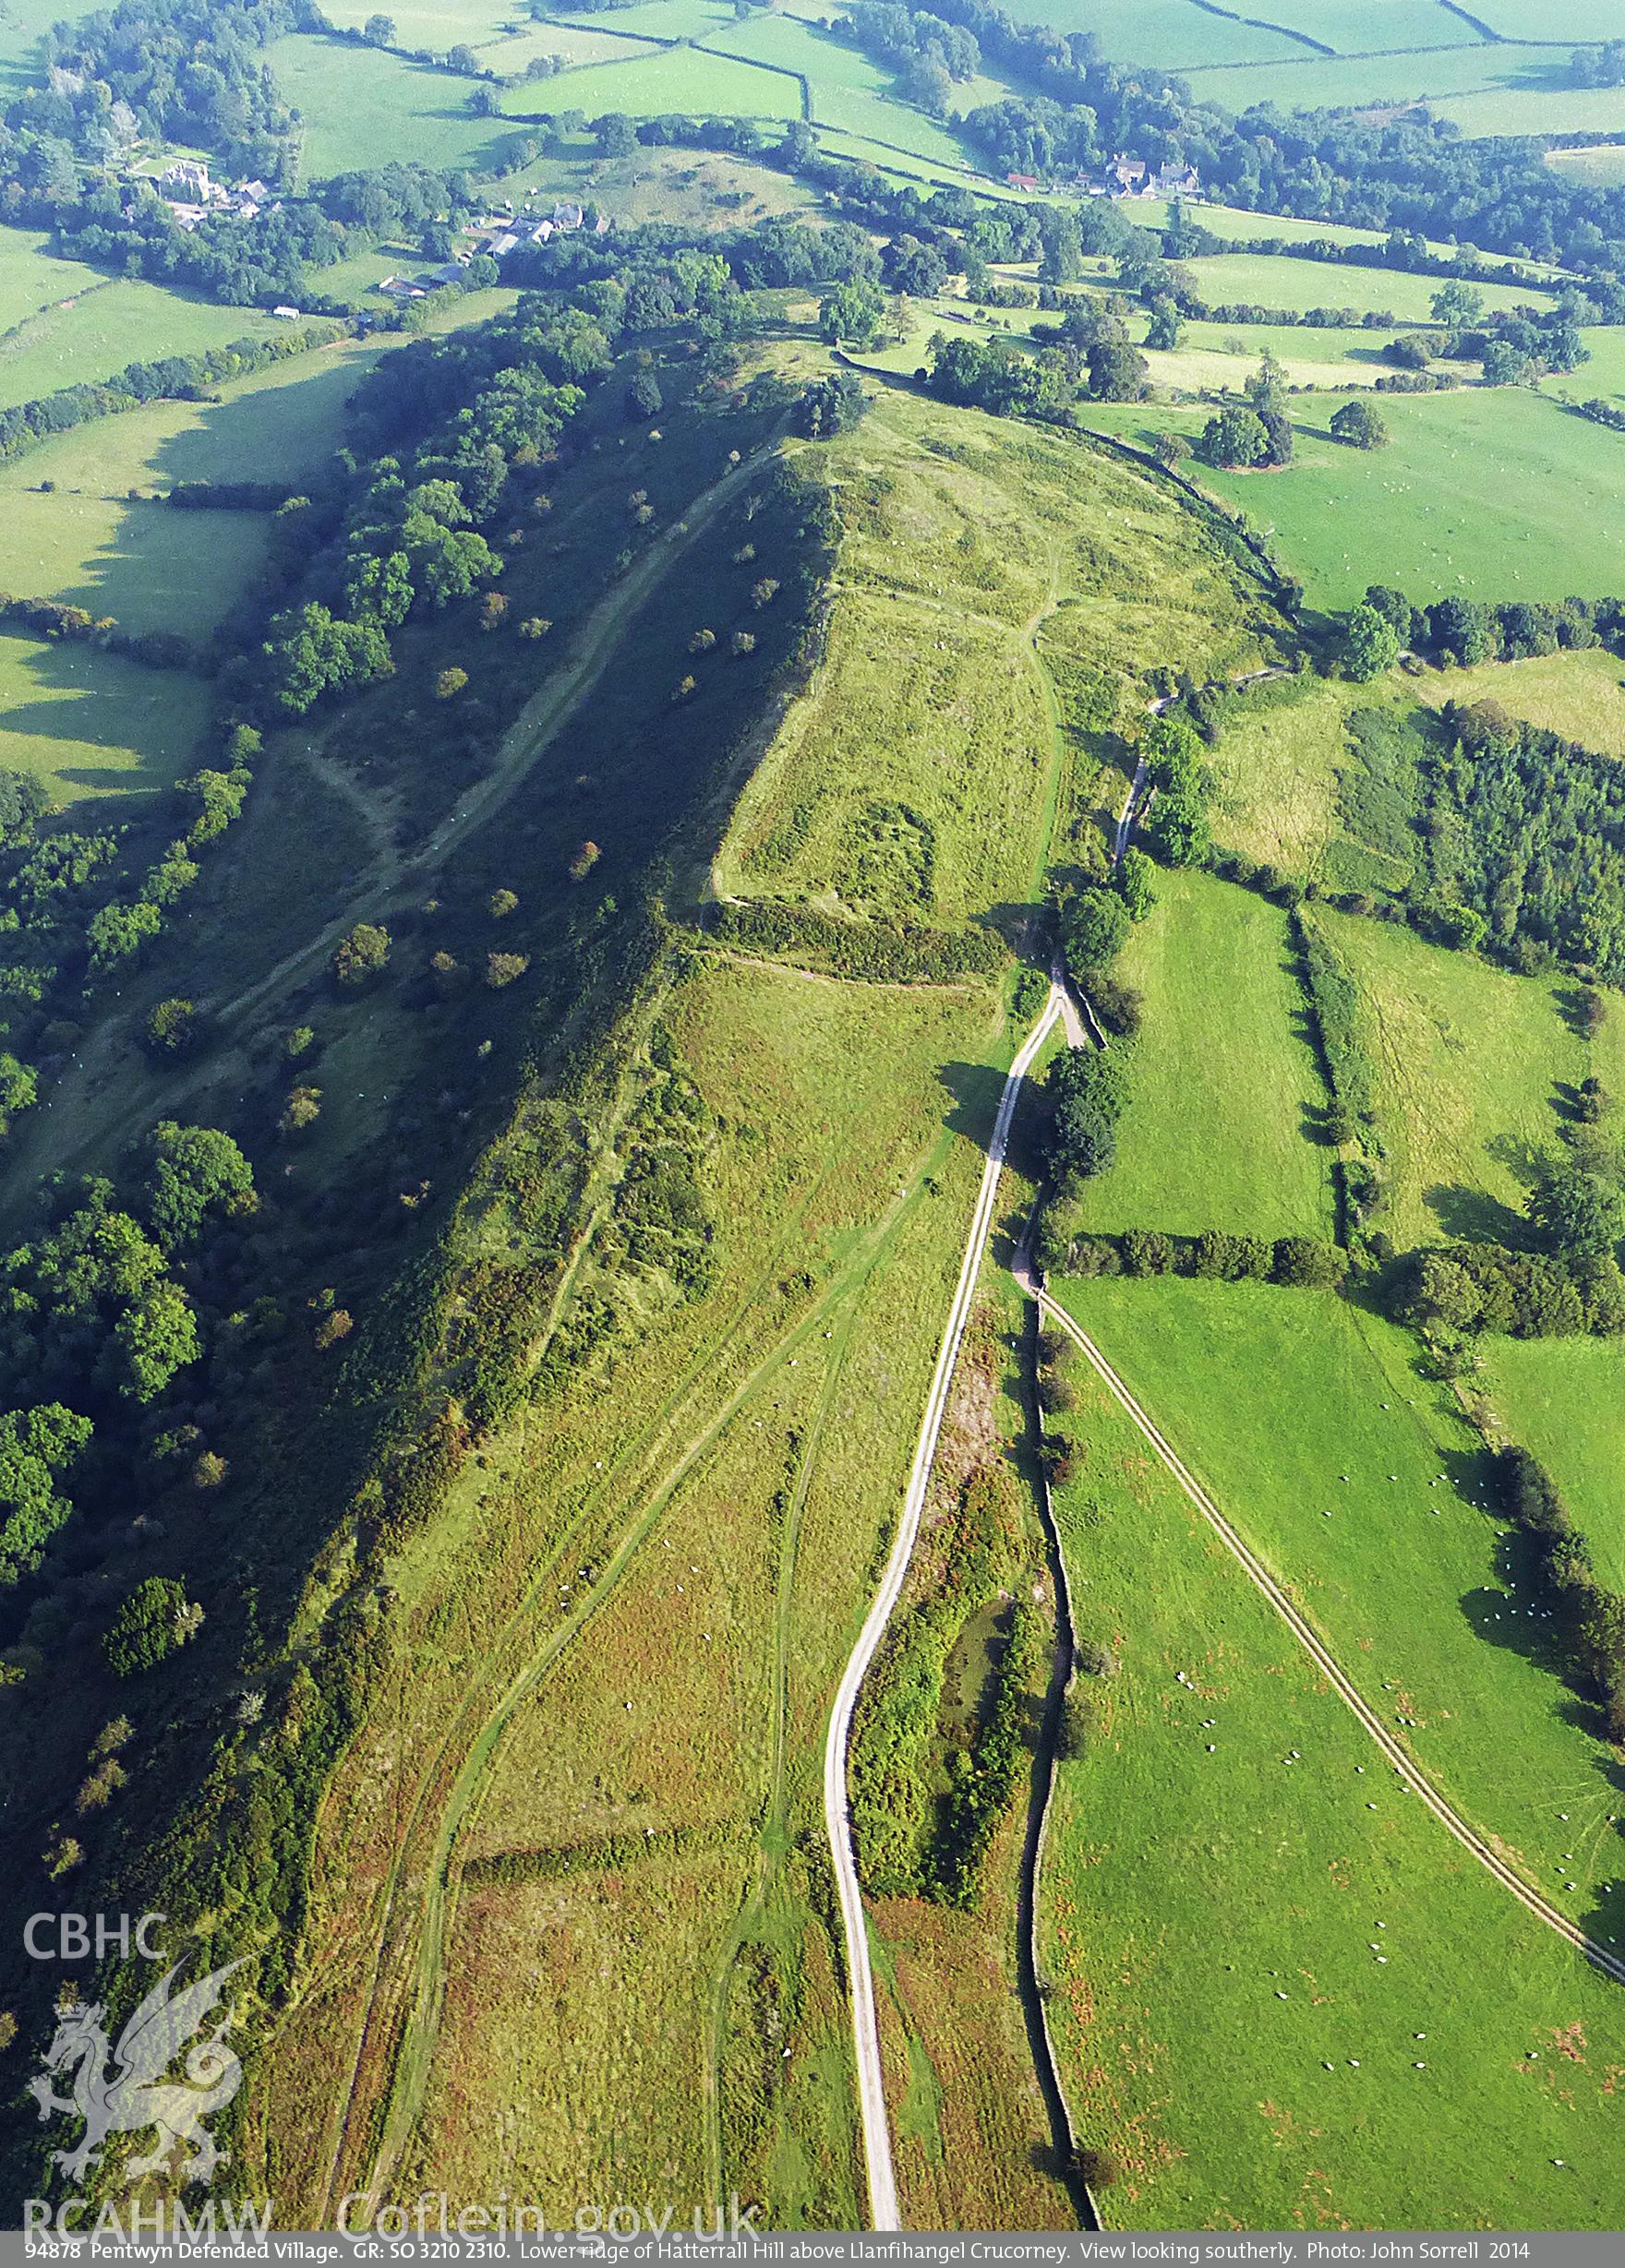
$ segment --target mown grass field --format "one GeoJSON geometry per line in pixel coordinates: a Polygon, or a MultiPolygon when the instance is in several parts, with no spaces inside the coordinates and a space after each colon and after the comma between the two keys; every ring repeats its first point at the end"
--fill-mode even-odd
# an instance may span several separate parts
{"type": "MultiPolygon", "coordinates": [[[[695,40],[734,21],[734,9],[724,0],[632,0],[632,5],[614,10],[614,26],[626,32],[662,40],[695,40]]],[[[553,11],[560,20],[567,22],[576,19],[576,13],[566,5],[553,11]]],[[[602,16],[589,11],[583,19],[596,29],[602,27],[602,16]]]]}
{"type": "Polygon", "coordinates": [[[1332,390],[1371,386],[1391,367],[1380,359],[1384,335],[1361,330],[1282,325],[1230,326],[1200,320],[1186,323],[1179,346],[1174,351],[1151,350],[1146,354],[1154,385],[1188,390],[1238,390],[1267,354],[1285,368],[1288,385],[1332,390]]]}
{"type": "Polygon", "coordinates": [[[1568,54],[1559,48],[1532,44],[1464,42],[1386,54],[1375,53],[1323,58],[1298,46],[1265,87],[1263,74],[1234,66],[1198,72],[1193,86],[1210,99],[1238,111],[1264,99],[1292,110],[1426,102],[1431,113],[1456,120],[1468,134],[1586,130],[1592,108],[1610,109],[1607,95],[1569,86],[1568,54]]]}
{"type": "Polygon", "coordinates": [[[1577,132],[1612,133],[1625,130],[1625,88],[1579,89],[1567,82],[1567,71],[1560,66],[1553,71],[1547,54],[1511,75],[1504,85],[1476,92],[1455,94],[1429,104],[1437,115],[1454,124],[1468,138],[1525,134],[1535,135],[1577,132]]]}
{"type": "Polygon", "coordinates": [[[1468,22],[1433,0],[1270,0],[1270,21],[1344,54],[1443,46],[1475,42],[1480,36],[1468,22]]]}
{"type": "Polygon", "coordinates": [[[1548,152],[1547,162],[1565,177],[1599,187],[1617,186],[1625,179],[1625,146],[1606,144],[1592,148],[1555,149],[1548,152]]]}
{"type": "Polygon", "coordinates": [[[18,314],[0,338],[0,408],[39,397],[73,384],[108,378],[130,362],[225,346],[243,339],[263,339],[279,329],[274,318],[258,309],[223,306],[141,281],[90,276],[75,265],[40,258],[33,271],[40,297],[34,311],[18,314]]]}
{"type": "Polygon", "coordinates": [[[1482,15],[1491,30],[1503,39],[1589,42],[1605,41],[1614,36],[1619,26],[1607,0],[1553,0],[1549,6],[1545,0],[1487,0],[1482,15]]]}
{"type": "Polygon", "coordinates": [[[1595,395],[1619,397],[1625,392],[1625,341],[1617,329],[1588,327],[1581,333],[1591,357],[1577,371],[1544,381],[1544,390],[1561,399],[1582,402],[1595,395]]]}
{"type": "MultiPolygon", "coordinates": [[[[1113,1645],[1122,1666],[1112,1680],[1078,1680],[1098,1718],[1088,1755],[1060,1766],[1045,1864],[1043,1914],[1050,2021],[1077,2130],[1123,2159],[1125,2177],[1100,2198],[1108,2227],[1318,2228],[1615,2226],[1619,2205],[1612,2135],[1616,2071],[1625,2058],[1625,1999],[1528,1917],[1396,1785],[1357,1725],[1079,1361],[1079,1410],[1065,1424],[1081,1447],[1081,1470],[1057,1502],[1079,1638],[1113,1645]]],[[[1127,1366],[1116,1321],[1135,1292],[1092,1286],[1077,1294],[1086,1325],[1127,1366]]],[[[1189,1335],[1174,1317],[1173,1360],[1189,1359],[1189,1335]]],[[[1150,1326],[1164,1288],[1138,1287],[1150,1326]]]]}
{"type": "Polygon", "coordinates": [[[1390,1192],[1381,1222],[1401,1248],[1459,1235],[1518,1242],[1527,1239],[1524,1208],[1534,1157],[1555,1147],[1568,1091],[1593,1070],[1614,1093],[1625,1085],[1625,1014],[1613,1010],[1595,1041],[1582,1041],[1564,1013],[1570,980],[1514,977],[1476,957],[1427,944],[1400,925],[1318,912],[1315,916],[1353,975],[1361,995],[1361,1038],[1376,1071],[1378,1124],[1388,1154],[1383,1169],[1390,1192]]]}
{"type": "MultiPolygon", "coordinates": [[[[807,83],[813,123],[877,141],[916,156],[951,165],[972,155],[946,126],[893,95],[896,76],[861,52],[812,25],[783,14],[767,14],[708,35],[703,52],[739,56],[798,73],[807,83]]],[[[981,102],[1000,100],[1005,88],[991,81],[956,86],[950,98],[954,109],[963,114],[981,102]]]]}
{"type": "MultiPolygon", "coordinates": [[[[1363,244],[1377,247],[1385,241],[1384,233],[1329,220],[1262,212],[1203,201],[1199,215],[1201,226],[1222,240],[1241,245],[1272,237],[1291,241],[1328,240],[1340,245],[1363,244]]],[[[1136,209],[1147,225],[1164,227],[1170,209],[1167,200],[1150,198],[1136,209]]],[[[1511,256],[1480,252],[1477,257],[1492,265],[1506,265],[1511,256]]],[[[1432,252],[1448,258],[1452,247],[1435,240],[1426,240],[1432,252]]],[[[1535,262],[1518,262],[1548,275],[1561,273],[1535,262]]]]}
{"type": "Polygon", "coordinates": [[[116,655],[6,631],[0,634],[0,769],[30,774],[42,782],[54,802],[66,806],[84,798],[150,793],[164,787],[194,766],[211,700],[203,681],[185,672],[153,670],[116,655]]]}
{"type": "MultiPolygon", "coordinates": [[[[1619,1799],[1599,1716],[1561,1677],[1534,1571],[1502,1523],[1473,1501],[1485,1495],[1481,1454],[1448,1388],[1428,1382],[1410,1336],[1331,1295],[1165,1279],[1068,1284],[1061,1294],[1179,1454],[1311,1620],[1347,1674],[1436,1783],[1557,1906],[1600,1937],[1625,1939],[1625,1867],[1611,1809],[1619,1799]]],[[[1360,1797],[1422,1817],[1373,1755],[1360,1797]]],[[[1297,1776],[1294,1766],[1270,1794],[1271,1818],[1297,1776]]],[[[1222,1755],[1235,1721],[1223,1717],[1210,1737],[1222,1755]]]]}
{"type": "Polygon", "coordinates": [[[0,87],[7,95],[24,91],[30,84],[37,83],[40,42],[54,23],[64,20],[74,21],[91,11],[83,0],[66,0],[66,5],[58,5],[58,0],[9,0],[4,20],[0,20],[0,87]]]}
{"type": "Polygon", "coordinates": [[[80,261],[55,258],[50,251],[49,233],[12,226],[0,227],[0,332],[6,333],[46,309],[108,281],[100,271],[80,261]]]}
{"type": "Polygon", "coordinates": [[[1269,1236],[1330,1234],[1333,1220],[1328,1152],[1315,1134],[1327,1097],[1306,1031],[1301,990],[1293,970],[1285,916],[1267,900],[1201,875],[1168,872],[1158,877],[1158,906],[1135,929],[1115,966],[1119,976],[1144,995],[1145,1023],[1127,1068],[1129,1102],[1120,1124],[1117,1162],[1086,1188],[1076,1217],[1078,1228],[1103,1232],[1139,1228],[1190,1234],[1209,1227],[1269,1236]]]}
{"type": "MultiPolygon", "coordinates": [[[[1595,495],[1613,478],[1615,435],[1522,390],[1474,387],[1449,394],[1386,399],[1380,411],[1390,434],[1390,446],[1368,453],[1343,448],[1328,437],[1336,395],[1296,400],[1292,410],[1297,446],[1294,465],[1280,473],[1241,474],[1195,468],[1202,483],[1270,534],[1284,565],[1304,579],[1311,606],[1340,609],[1355,603],[1373,581],[1393,584],[1424,604],[1448,594],[1556,600],[1570,594],[1607,595],[1625,586],[1625,531],[1612,516],[1594,510],[1595,495]]],[[[1161,430],[1198,434],[1208,412],[1151,406],[1089,405],[1088,424],[1140,442],[1161,430]]]]}

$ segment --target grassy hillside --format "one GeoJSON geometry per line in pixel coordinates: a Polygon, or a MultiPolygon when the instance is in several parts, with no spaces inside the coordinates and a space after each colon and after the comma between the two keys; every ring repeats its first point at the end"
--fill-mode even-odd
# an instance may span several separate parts
{"type": "MultiPolygon", "coordinates": [[[[536,1317],[514,1412],[393,1558],[402,1623],[375,1700],[332,1794],[315,1863],[308,1983],[264,2076],[283,2185],[310,2210],[376,2166],[388,2195],[414,2193],[427,2173],[464,2197],[505,2180],[561,2209],[586,2180],[764,2197],[783,2224],[849,2225],[857,2209],[846,2023],[815,1826],[823,1720],[895,1512],[1009,1039],[997,990],[985,982],[857,984],[691,935],[652,954],[601,1041],[581,1042],[567,1116],[544,1086],[526,1087],[462,1204],[451,1253],[471,1286],[509,1281],[536,1317]],[[670,1224],[704,1218],[704,1262],[676,1278],[670,1224]],[[681,1128],[689,1177],[645,1186],[646,1161],[681,1128]],[[417,2002],[415,1979],[443,1974],[446,1994],[417,2002]],[[355,1953],[382,1940],[377,1984],[355,1953]],[[546,1922],[550,1951],[515,1957],[546,1922]]],[[[1074,445],[909,402],[885,402],[852,436],[788,458],[802,484],[788,521],[765,468],[618,627],[611,665],[565,733],[532,814],[541,847],[494,837],[452,859],[436,902],[463,906],[517,873],[526,935],[576,907],[561,865],[584,827],[603,844],[603,906],[636,900],[648,844],[681,890],[726,828],[718,871],[750,875],[754,786],[727,821],[742,769],[780,784],[801,761],[814,719],[826,753],[797,774],[807,852],[779,883],[815,908],[920,906],[949,934],[1019,919],[1089,749],[1052,711],[1029,630],[1046,605],[1096,589],[1084,534],[1101,495],[1186,568],[1187,596],[1229,637],[1256,604],[1166,496],[1074,445]],[[875,798],[874,752],[909,751],[921,707],[906,669],[865,665],[845,627],[909,607],[901,655],[933,621],[933,738],[896,795],[933,824],[930,893],[909,881],[907,827],[851,842],[850,819],[875,798]],[[788,650],[796,527],[813,528],[832,505],[830,616],[806,690],[780,714],[760,708],[767,657],[788,650]],[[729,651],[746,623],[759,651],[729,651]]],[[[714,480],[726,433],[669,414],[665,442],[609,465],[587,454],[556,495],[551,522],[654,466],[668,526],[688,477],[714,480]]],[[[1030,2162],[1030,2096],[1017,2091],[977,2110],[990,2151],[1030,2162]]],[[[325,1047],[373,1110],[379,1052],[360,1026],[325,1047]]],[[[905,2021],[946,2054],[940,2016],[904,1986],[905,2021]]],[[[974,2217],[986,2169],[967,2162],[961,2210],[974,2217]]]]}
{"type": "Polygon", "coordinates": [[[1049,747],[1061,702],[1107,691],[1104,722],[1137,706],[1153,664],[1256,666],[1264,612],[1222,556],[1138,476],[1069,441],[964,413],[952,420],[952,446],[940,444],[940,412],[892,395],[828,465],[854,549],[838,563],[825,674],[813,699],[799,705],[746,791],[714,878],[723,897],[810,897],[836,911],[1002,924],[1000,874],[1035,872],[1047,822],[1049,747]],[[977,787],[992,757],[1001,796],[990,814],[977,787]]]}
{"type": "MultiPolygon", "coordinates": [[[[1117,1674],[1077,1681],[1096,1724],[1083,1758],[1061,1764],[1045,1868],[1050,2019],[1077,2127],[1122,2163],[1123,2178],[1100,2198],[1109,2227],[1392,2227],[1417,2218],[1447,2226],[1607,2227],[1618,2214],[1610,2075],[1625,2044],[1625,2001],[1518,1908],[1395,1784],[1359,1727],[1079,1362],[1077,1411],[1064,1423],[1082,1450],[1080,1475],[1056,1499],[1080,1638],[1115,1652],[1117,1674]],[[1487,2129],[1508,2145],[1486,2155],[1487,2129]]],[[[1093,1287],[1078,1309],[1131,1376],[1150,1332],[1170,1329],[1169,1369],[1216,1356],[1159,1292],[1093,1287]]],[[[1257,1402],[1251,1365],[1288,1355],[1295,1295],[1259,1293],[1288,1312],[1268,1346],[1226,1298],[1243,1346],[1223,1386],[1257,1402]]],[[[1326,1424],[1337,1405],[1275,1400],[1280,1438],[1326,1424]]],[[[1391,1525],[1373,1481],[1366,1547],[1373,1562],[1385,1554],[1391,1525]]],[[[1200,1433],[1180,1448],[1206,1463],[1216,1378],[1205,1371],[1200,1433]]],[[[1276,1468],[1261,1458],[1227,1504],[1243,1512],[1276,1468]]],[[[1387,1641],[1373,1624],[1373,1652],[1353,1654],[1381,1695],[1387,1641]]],[[[1588,1791],[1583,1769],[1550,1792],[1554,1810],[1588,1791]]],[[[1432,1534],[1478,1518],[1450,1498],[1432,1534]]],[[[1583,1843],[1607,1869],[1611,1835],[1599,1827],[1583,1843]]],[[[1519,1718],[1500,1710],[1487,1731],[1503,1744],[1519,1718]]],[[[1349,1414],[1351,1434],[1366,1433],[1367,1393],[1349,1414]]],[[[1317,1529],[1355,1525],[1336,1482],[1337,1518],[1317,1529]]],[[[1290,1359],[1282,1384],[1290,1395],[1302,1377],[1290,1359]]],[[[1439,1566],[1426,1579],[1442,1595],[1450,1577],[1439,1566]]],[[[1201,1288],[1179,1287],[1188,1311],[1201,1288]]],[[[1317,1470],[1311,1502],[1328,1494],[1317,1470]]]]}

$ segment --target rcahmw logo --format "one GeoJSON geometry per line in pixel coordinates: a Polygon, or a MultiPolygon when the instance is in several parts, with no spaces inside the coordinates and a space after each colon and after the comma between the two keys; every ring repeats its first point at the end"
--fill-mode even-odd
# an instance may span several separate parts
{"type": "MultiPolygon", "coordinates": [[[[232,2101],[242,2083],[242,2066],[226,2041],[230,2011],[210,2023],[241,1960],[221,1966],[190,1985],[173,1990],[185,1958],[167,1966],[112,2041],[105,2027],[103,2002],[58,2004],[58,2024],[39,2074],[29,2083],[42,2120],[60,2114],[83,2123],[76,2146],[52,2151],[52,2163],[77,2185],[102,2172],[103,2147],[114,2135],[153,2136],[151,2149],[132,2152],[120,2171],[126,2187],[148,2176],[162,2176],[177,2190],[211,2184],[230,2161],[202,2122],[232,2101]]],[[[150,1934],[163,1915],[90,1920],[83,1916],[35,1914],[24,1932],[27,1950],[34,1959],[70,1958],[117,1949],[158,1960],[150,1934]]],[[[83,2226],[81,2196],[56,2209],[40,2199],[25,2202],[25,2226],[33,2231],[83,2226]]]]}

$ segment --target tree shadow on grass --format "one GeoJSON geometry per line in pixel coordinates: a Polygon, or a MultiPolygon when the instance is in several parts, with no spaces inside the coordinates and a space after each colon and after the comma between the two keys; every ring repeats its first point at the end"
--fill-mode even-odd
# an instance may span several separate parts
{"type": "Polygon", "coordinates": [[[1575,1038],[1587,1038],[1590,1028],[1585,1015],[1586,989],[1574,984],[1562,984],[1558,987],[1554,995],[1555,1003],[1561,1020],[1575,1038]]]}
{"type": "Polygon", "coordinates": [[[945,1111],[944,1122],[950,1131],[969,1138],[984,1155],[988,1150],[1006,1074],[987,1064],[955,1062],[940,1066],[937,1075],[951,1099],[951,1107],[945,1111]]]}
{"type": "Polygon", "coordinates": [[[85,792],[77,815],[82,820],[90,810],[89,798],[147,797],[168,786],[189,767],[207,713],[207,692],[188,673],[152,669],[78,642],[52,642],[0,631],[0,668],[37,688],[37,698],[7,701],[0,716],[0,729],[13,745],[0,744],[0,760],[18,770],[51,770],[66,786],[85,792]],[[78,762],[54,762],[51,742],[78,752],[78,762]],[[93,761],[98,749],[107,750],[106,763],[93,761]],[[17,744],[34,741],[32,752],[17,744]]]}
{"type": "MultiPolygon", "coordinates": [[[[1496,1571],[1506,1590],[1485,1588],[1463,1594],[1459,1603],[1474,1635],[1534,1664],[1555,1681],[1552,1711],[1559,1721],[1583,1733],[1594,1745],[1590,1763],[1617,1810],[1607,1815],[1617,1834],[1625,1839],[1625,1763],[1608,1742],[1606,1714],[1578,1675],[1563,1635],[1562,1610],[1540,1578],[1534,1551],[1515,1530],[1497,1539],[1496,1571]]],[[[1581,1868],[1595,1869],[1603,1878],[1592,1885],[1593,1902],[1581,1925],[1594,1938],[1625,1951],[1625,1847],[1614,1853],[1600,1843],[1595,1816],[1561,1819],[1555,1807],[1568,1790],[1553,1791],[1552,1848],[1526,1854],[1548,1881],[1557,1866],[1565,1868],[1559,1879],[1581,1879],[1581,1868]],[[1573,1836],[1572,1857],[1565,1856],[1559,1845],[1573,1836]]]]}
{"type": "Polygon", "coordinates": [[[1446,1236],[1452,1242],[1489,1242],[1515,1249],[1529,1249],[1532,1240],[1530,1222],[1519,1212],[1486,1192],[1459,1183],[1433,1184],[1423,1191],[1423,1199],[1446,1236]]]}

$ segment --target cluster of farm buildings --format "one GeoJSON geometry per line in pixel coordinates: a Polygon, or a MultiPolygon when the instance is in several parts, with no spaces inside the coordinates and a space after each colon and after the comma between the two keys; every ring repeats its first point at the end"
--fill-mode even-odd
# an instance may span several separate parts
{"type": "MultiPolygon", "coordinates": [[[[575,233],[586,225],[583,205],[567,199],[554,202],[550,215],[542,218],[530,208],[530,191],[524,210],[516,213],[511,202],[476,221],[463,232],[463,242],[451,258],[421,275],[386,277],[377,287],[381,294],[399,301],[421,299],[439,287],[459,281],[469,262],[481,252],[500,260],[519,247],[547,245],[555,236],[575,233]]],[[[211,178],[207,162],[177,158],[155,179],[155,189],[180,228],[190,232],[210,216],[231,216],[248,222],[277,207],[273,191],[260,181],[243,181],[230,187],[211,178]]],[[[608,220],[600,213],[594,223],[597,234],[608,233],[608,220]]],[[[294,318],[300,310],[278,307],[275,313],[294,318]]]]}
{"type": "MultiPolygon", "coordinates": [[[[1202,193],[1198,171],[1188,164],[1166,163],[1157,166],[1121,155],[1094,174],[1081,174],[1054,186],[1082,196],[1110,198],[1116,200],[1179,198],[1198,198],[1202,193]]],[[[1037,176],[1012,172],[1005,176],[1009,186],[1024,191],[1037,191],[1042,185],[1037,176]]]]}
{"type": "MultiPolygon", "coordinates": [[[[499,260],[520,247],[544,246],[556,236],[578,232],[586,222],[581,204],[564,199],[555,203],[549,217],[538,218],[531,210],[515,215],[510,206],[504,212],[488,215],[473,222],[464,233],[464,244],[447,261],[416,277],[392,276],[384,279],[377,288],[384,294],[399,300],[419,299],[437,288],[457,282],[471,260],[481,253],[499,260]]],[[[595,234],[605,234],[610,223],[601,213],[595,222],[595,234]]]]}

